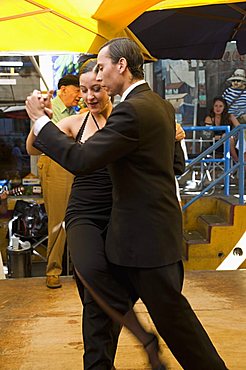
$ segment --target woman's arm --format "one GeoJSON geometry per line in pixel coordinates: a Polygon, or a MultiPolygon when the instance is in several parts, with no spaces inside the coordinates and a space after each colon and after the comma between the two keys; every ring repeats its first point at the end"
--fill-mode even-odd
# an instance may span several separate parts
{"type": "Polygon", "coordinates": [[[33,128],[31,128],[31,130],[27,138],[26,143],[26,149],[28,154],[31,155],[40,155],[41,153],[40,151],[33,147],[33,144],[36,138],[36,137],[33,132],[33,128]]]}
{"type": "Polygon", "coordinates": [[[185,138],[186,134],[185,136],[185,132],[182,127],[181,124],[176,123],[176,135],[175,137],[176,141],[180,141],[185,138]]]}
{"type": "MultiPolygon", "coordinates": [[[[26,149],[28,154],[31,155],[39,155],[43,153],[33,147],[33,144],[36,138],[36,137],[33,132],[33,128],[32,127],[27,138],[26,143],[26,149]]],[[[49,90],[46,96],[47,97],[42,97],[41,91],[40,93],[39,91],[40,97],[39,95],[39,99],[41,98],[45,99],[45,104],[47,111],[46,111],[50,118],[52,117],[52,102],[51,104],[53,94],[53,90],[49,90]]]]}
{"type": "Polygon", "coordinates": [[[207,124],[211,125],[212,124],[212,120],[210,116],[206,116],[204,120],[204,123],[207,124]]]}
{"type": "MultiPolygon", "coordinates": [[[[74,136],[75,132],[76,131],[72,129],[74,124],[77,122],[78,118],[76,115],[75,116],[67,117],[58,122],[57,125],[60,129],[62,131],[68,136],[74,136]]],[[[36,137],[33,132],[33,128],[32,128],[27,138],[26,143],[26,149],[28,154],[31,155],[38,155],[42,154],[40,151],[33,147],[33,144],[36,138],[36,137]]]]}
{"type": "Polygon", "coordinates": [[[8,193],[5,190],[4,192],[0,194],[0,214],[2,214],[6,213],[8,209],[7,200],[8,193]]]}
{"type": "Polygon", "coordinates": [[[230,121],[231,121],[233,126],[236,127],[240,124],[236,117],[232,114],[230,114],[230,121]]]}

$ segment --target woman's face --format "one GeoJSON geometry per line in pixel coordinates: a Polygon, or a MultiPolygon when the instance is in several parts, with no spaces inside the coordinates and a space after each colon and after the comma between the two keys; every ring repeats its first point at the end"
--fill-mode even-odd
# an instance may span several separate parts
{"type": "Polygon", "coordinates": [[[109,97],[104,87],[101,86],[101,82],[96,80],[96,76],[95,72],[91,71],[80,75],[80,88],[82,97],[88,108],[92,113],[96,113],[100,114],[101,113],[106,109],[107,109],[110,102],[109,97]]]}
{"type": "Polygon", "coordinates": [[[218,100],[216,101],[215,102],[213,108],[215,114],[222,114],[224,110],[225,107],[223,102],[222,102],[218,100]]]}

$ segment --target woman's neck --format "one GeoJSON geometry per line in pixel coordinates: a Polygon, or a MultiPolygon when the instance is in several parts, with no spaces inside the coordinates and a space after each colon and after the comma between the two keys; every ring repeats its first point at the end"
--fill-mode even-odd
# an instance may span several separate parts
{"type": "Polygon", "coordinates": [[[215,114],[214,118],[215,124],[216,125],[220,125],[222,117],[221,114],[215,114]]]}
{"type": "Polygon", "coordinates": [[[101,120],[99,119],[105,118],[103,119],[107,120],[112,111],[112,103],[110,102],[101,113],[96,113],[94,114],[93,112],[93,115],[95,118],[101,120]]]}
{"type": "Polygon", "coordinates": [[[106,123],[107,119],[110,114],[112,110],[111,108],[110,111],[108,109],[107,112],[104,111],[100,113],[91,113],[92,117],[93,116],[97,123],[100,129],[104,127],[106,123]]]}

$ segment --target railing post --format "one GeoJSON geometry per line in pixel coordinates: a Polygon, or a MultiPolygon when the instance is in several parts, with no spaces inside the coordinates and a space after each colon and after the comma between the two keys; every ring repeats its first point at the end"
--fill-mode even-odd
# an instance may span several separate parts
{"type": "Polygon", "coordinates": [[[230,193],[230,174],[239,168],[239,204],[244,204],[244,194],[245,176],[244,178],[245,171],[246,161],[244,161],[244,151],[246,148],[244,148],[244,130],[246,130],[246,124],[241,124],[230,131],[230,127],[226,126],[201,126],[197,127],[191,126],[185,126],[183,127],[185,131],[197,131],[204,130],[211,131],[224,130],[225,134],[218,142],[214,143],[211,147],[207,149],[192,160],[186,160],[187,164],[184,174],[179,177],[180,178],[188,173],[193,166],[197,163],[210,162],[216,162],[216,159],[206,159],[207,155],[213,152],[221,145],[225,142],[224,149],[224,157],[220,160],[224,162],[224,168],[223,175],[216,179],[196,196],[183,206],[183,211],[189,207],[192,203],[198,199],[213,187],[217,184],[224,180],[224,194],[229,197],[230,193]],[[231,137],[239,132],[239,161],[235,165],[231,166],[230,159],[230,137],[231,137]]]}
{"type": "Polygon", "coordinates": [[[244,180],[245,182],[244,175],[244,151],[243,153],[244,145],[244,130],[241,126],[241,128],[239,131],[239,172],[239,204],[244,204],[244,180]]]}
{"type": "MultiPolygon", "coordinates": [[[[224,150],[224,159],[225,157],[224,173],[225,173],[229,170],[230,166],[230,138],[229,138],[225,141],[224,150]]],[[[229,196],[230,192],[230,186],[229,188],[230,182],[230,174],[229,174],[225,176],[224,181],[224,194],[225,196],[229,196]]],[[[229,133],[230,132],[230,128],[228,125],[225,129],[225,134],[229,133]]]]}

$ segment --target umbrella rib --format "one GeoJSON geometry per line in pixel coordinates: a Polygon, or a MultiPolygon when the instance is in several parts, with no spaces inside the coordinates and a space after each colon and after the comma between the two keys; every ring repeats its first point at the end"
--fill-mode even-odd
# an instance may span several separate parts
{"type": "Polygon", "coordinates": [[[93,31],[77,22],[70,18],[53,10],[49,8],[49,9],[33,0],[25,0],[25,1],[30,3],[42,9],[48,9],[49,12],[69,22],[74,24],[98,36],[103,37],[107,40],[105,37],[98,33],[93,31]]]}
{"type": "Polygon", "coordinates": [[[94,34],[100,37],[103,37],[106,41],[107,39],[107,38],[100,34],[94,31],[93,31],[77,22],[72,19],[53,10],[41,5],[34,1],[30,0],[24,0],[29,3],[39,8],[41,8],[41,10],[34,11],[6,17],[0,18],[0,21],[8,21],[8,20],[21,18],[36,15],[46,13],[51,13],[69,22],[94,34]]]}
{"type": "Polygon", "coordinates": [[[233,4],[228,4],[228,6],[235,10],[243,15],[243,17],[242,17],[240,22],[236,28],[235,29],[231,38],[231,40],[233,40],[238,32],[239,32],[241,28],[242,30],[242,26],[246,18],[246,11],[239,7],[233,4]]]}
{"type": "Polygon", "coordinates": [[[237,6],[233,4],[227,4],[228,7],[230,7],[240,13],[244,15],[245,17],[246,15],[246,10],[243,9],[238,6],[237,6]]]}
{"type": "Polygon", "coordinates": [[[242,21],[235,29],[232,35],[231,40],[233,40],[239,31],[243,28],[242,25],[242,24],[246,22],[244,22],[246,18],[246,16],[243,16],[242,21]]]}
{"type": "Polygon", "coordinates": [[[233,9],[242,14],[244,16],[241,19],[240,23],[238,25],[235,29],[232,35],[231,40],[233,40],[238,32],[243,28],[245,27],[242,27],[245,22],[246,16],[246,11],[241,8],[238,6],[232,4],[228,4],[228,6],[229,6],[233,9]]]}
{"type": "Polygon", "coordinates": [[[208,19],[217,20],[221,20],[227,22],[241,23],[246,23],[246,21],[239,20],[234,18],[229,18],[215,15],[211,15],[205,14],[207,15],[196,13],[197,12],[192,12],[184,10],[178,10],[175,12],[180,13],[186,15],[208,19]]]}
{"type": "Polygon", "coordinates": [[[46,13],[50,11],[47,9],[45,10],[40,10],[31,12],[23,13],[16,15],[9,16],[5,17],[1,17],[0,20],[1,21],[7,21],[9,20],[21,18],[35,15],[40,14],[46,13]]]}

